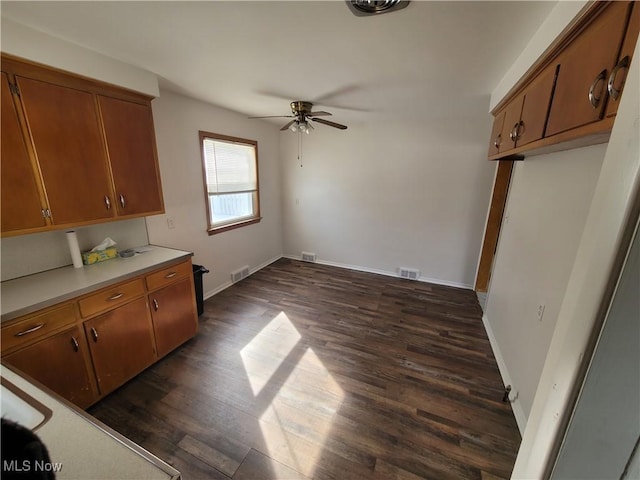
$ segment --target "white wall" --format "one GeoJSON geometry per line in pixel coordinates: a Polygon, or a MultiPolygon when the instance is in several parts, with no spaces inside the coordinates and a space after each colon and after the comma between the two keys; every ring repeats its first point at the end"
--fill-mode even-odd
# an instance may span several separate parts
{"type": "Polygon", "coordinates": [[[155,74],[98,53],[83,47],[49,35],[5,18],[1,18],[1,47],[3,52],[68,71],[117,85],[154,96],[158,96],[158,81],[155,74]]]}
{"type": "MultiPolygon", "coordinates": [[[[40,233],[4,238],[0,241],[1,263],[1,280],[3,281],[72,264],[71,256],[66,239],[65,230],[40,233]]],[[[116,241],[119,250],[148,244],[147,232],[144,219],[139,218],[76,228],[79,246],[82,251],[88,250],[97,245],[105,238],[109,237],[116,241]]]]}
{"type": "Polygon", "coordinates": [[[230,284],[230,272],[247,264],[253,270],[282,256],[282,235],[279,150],[279,132],[277,126],[256,120],[248,120],[245,116],[164,90],[152,103],[166,214],[146,218],[150,243],[187,250],[194,252],[193,262],[207,267],[211,272],[203,277],[205,298],[230,284]],[[199,130],[251,139],[258,141],[260,195],[262,221],[257,224],[210,236],[206,232],[207,225],[203,176],[198,134],[199,130]],[[170,230],[166,220],[171,217],[176,227],[170,230]]]}
{"type": "Polygon", "coordinates": [[[503,224],[493,268],[485,312],[485,324],[492,333],[496,355],[500,357],[502,373],[513,387],[512,398],[517,396],[513,409],[522,430],[531,407],[564,294],[606,149],[605,144],[558,153],[531,157],[515,164],[503,224]],[[540,304],[545,305],[542,321],[538,321],[538,309],[540,304]]]}
{"type": "Polygon", "coordinates": [[[490,134],[491,119],[487,112],[488,98],[469,106],[469,121],[467,125],[452,125],[444,119],[437,125],[429,125],[417,119],[405,123],[389,122],[372,116],[368,124],[350,124],[348,130],[342,131],[320,125],[309,135],[302,138],[303,167],[299,166],[297,136],[287,131],[282,138],[284,247],[285,254],[296,257],[304,251],[317,253],[319,261],[395,275],[398,267],[418,268],[423,280],[468,287],[473,285],[495,165],[486,160],[487,140],[490,134]]]}
{"type": "Polygon", "coordinates": [[[561,33],[574,18],[581,13],[582,9],[590,2],[585,0],[573,0],[569,1],[559,1],[554,7],[543,23],[540,26],[518,58],[507,71],[492,93],[490,109],[493,109],[519,80],[539,57],[541,57],[550,45],[561,33]]]}
{"type": "MultiPolygon", "coordinates": [[[[576,258],[559,313],[556,326],[511,478],[518,479],[540,479],[550,458],[555,439],[563,434],[559,427],[570,412],[572,391],[577,380],[589,340],[600,311],[615,260],[621,250],[626,251],[622,238],[629,222],[635,223],[637,219],[632,217],[640,195],[640,59],[635,55],[628,72],[625,88],[585,226],[577,251],[576,258]]],[[[630,365],[629,374],[636,374],[630,365]]],[[[635,50],[640,51],[640,39],[635,50]]]]}

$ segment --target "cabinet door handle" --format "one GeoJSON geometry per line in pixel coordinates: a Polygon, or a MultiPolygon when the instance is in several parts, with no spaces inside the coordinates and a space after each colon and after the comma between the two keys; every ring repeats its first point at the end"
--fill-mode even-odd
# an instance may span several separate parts
{"type": "Polygon", "coordinates": [[[628,69],[630,58],[629,60],[629,56],[625,56],[614,68],[612,71],[608,81],[607,88],[609,95],[615,100],[617,100],[624,84],[624,79],[620,89],[615,89],[614,85],[618,71],[621,69],[628,69]]]}
{"type": "Polygon", "coordinates": [[[119,197],[122,208],[125,208],[126,203],[125,201],[125,197],[121,194],[120,193],[119,197]]]}
{"type": "Polygon", "coordinates": [[[521,137],[524,130],[524,126],[525,126],[524,122],[521,119],[516,125],[516,140],[519,140],[521,137]]]}
{"type": "Polygon", "coordinates": [[[116,300],[124,296],[124,293],[117,293],[106,299],[109,301],[111,301],[116,300]]]}
{"type": "Polygon", "coordinates": [[[517,131],[519,124],[520,123],[515,123],[511,131],[510,132],[510,138],[514,143],[517,139],[517,131]]]}
{"type": "Polygon", "coordinates": [[[98,334],[97,330],[93,327],[91,329],[91,334],[94,341],[95,342],[99,341],[98,340],[98,334]]]}
{"type": "Polygon", "coordinates": [[[604,82],[606,78],[606,69],[603,69],[594,80],[589,89],[588,98],[591,105],[594,109],[597,109],[600,103],[602,96],[602,89],[604,85],[604,82]],[[601,83],[600,93],[596,98],[595,92],[596,86],[601,83]]]}
{"type": "Polygon", "coordinates": [[[108,211],[111,207],[111,202],[108,196],[105,195],[104,197],[104,201],[107,209],[108,211]]]}
{"type": "Polygon", "coordinates": [[[39,330],[46,324],[42,323],[23,331],[14,334],[15,337],[21,337],[39,330]]]}
{"type": "Polygon", "coordinates": [[[159,305],[156,299],[154,297],[153,302],[154,310],[157,311],[158,311],[159,307],[159,305]]]}
{"type": "Polygon", "coordinates": [[[72,336],[71,339],[71,343],[73,348],[75,352],[78,352],[79,350],[79,344],[76,338],[72,336]]]}
{"type": "Polygon", "coordinates": [[[175,277],[177,274],[177,272],[171,272],[167,274],[164,278],[169,279],[175,277]]]}
{"type": "Polygon", "coordinates": [[[494,143],[494,147],[498,150],[501,144],[501,133],[497,135],[495,140],[494,143]]]}

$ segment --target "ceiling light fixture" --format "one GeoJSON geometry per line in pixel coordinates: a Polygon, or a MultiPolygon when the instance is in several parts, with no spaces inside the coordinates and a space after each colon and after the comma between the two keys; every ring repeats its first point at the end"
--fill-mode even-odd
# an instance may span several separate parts
{"type": "Polygon", "coordinates": [[[408,6],[410,0],[346,0],[347,4],[354,15],[359,16],[367,16],[390,12],[404,8],[408,6]]]}
{"type": "Polygon", "coordinates": [[[302,120],[297,120],[292,123],[289,128],[292,132],[298,132],[302,133],[309,134],[312,129],[314,129],[314,127],[304,119],[302,120]]]}

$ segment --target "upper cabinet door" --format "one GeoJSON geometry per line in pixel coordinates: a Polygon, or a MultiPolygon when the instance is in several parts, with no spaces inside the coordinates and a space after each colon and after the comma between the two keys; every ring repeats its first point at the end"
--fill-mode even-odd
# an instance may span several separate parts
{"type": "Polygon", "coordinates": [[[490,144],[489,149],[488,156],[496,155],[496,154],[500,153],[500,148],[503,142],[502,133],[504,123],[505,119],[505,111],[501,111],[494,119],[490,140],[490,144]]]}
{"type": "Polygon", "coordinates": [[[46,220],[42,212],[46,205],[41,200],[37,179],[31,164],[15,105],[12,98],[7,75],[2,71],[1,102],[1,183],[0,187],[1,199],[1,233],[15,232],[46,227],[46,220]]]}
{"type": "Polygon", "coordinates": [[[108,152],[115,186],[117,209],[120,216],[160,213],[164,212],[162,193],[155,146],[155,138],[151,106],[98,95],[99,106],[103,122],[108,152]]]}
{"type": "Polygon", "coordinates": [[[607,85],[609,97],[606,114],[607,117],[614,116],[617,111],[629,65],[633,56],[640,29],[640,3],[633,2],[631,15],[623,43],[618,62],[609,76],[607,85]]]}
{"type": "Polygon", "coordinates": [[[18,85],[37,159],[45,185],[53,222],[57,224],[71,224],[112,218],[115,213],[109,171],[94,96],[90,93],[37,80],[16,76],[18,85]]]}
{"type": "Polygon", "coordinates": [[[550,106],[556,73],[556,66],[553,65],[546,68],[525,91],[525,96],[520,121],[516,129],[517,145],[519,147],[543,138],[545,125],[550,106]]]}
{"type": "Polygon", "coordinates": [[[629,5],[627,2],[612,2],[569,46],[559,57],[560,68],[546,131],[546,137],[551,135],[594,122],[602,118],[607,98],[607,82],[609,75],[617,62],[617,55],[623,39],[629,5]]]}

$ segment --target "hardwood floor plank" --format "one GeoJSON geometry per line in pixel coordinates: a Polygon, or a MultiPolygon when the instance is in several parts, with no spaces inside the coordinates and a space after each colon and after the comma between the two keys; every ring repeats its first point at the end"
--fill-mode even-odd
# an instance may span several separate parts
{"type": "Polygon", "coordinates": [[[206,301],[197,336],[90,409],[91,413],[163,459],[168,459],[182,472],[185,480],[205,478],[241,480],[283,478],[403,480],[495,480],[509,477],[521,439],[510,406],[502,402],[503,385],[482,321],[476,295],[472,291],[376,275],[282,258],[206,301]]]}

